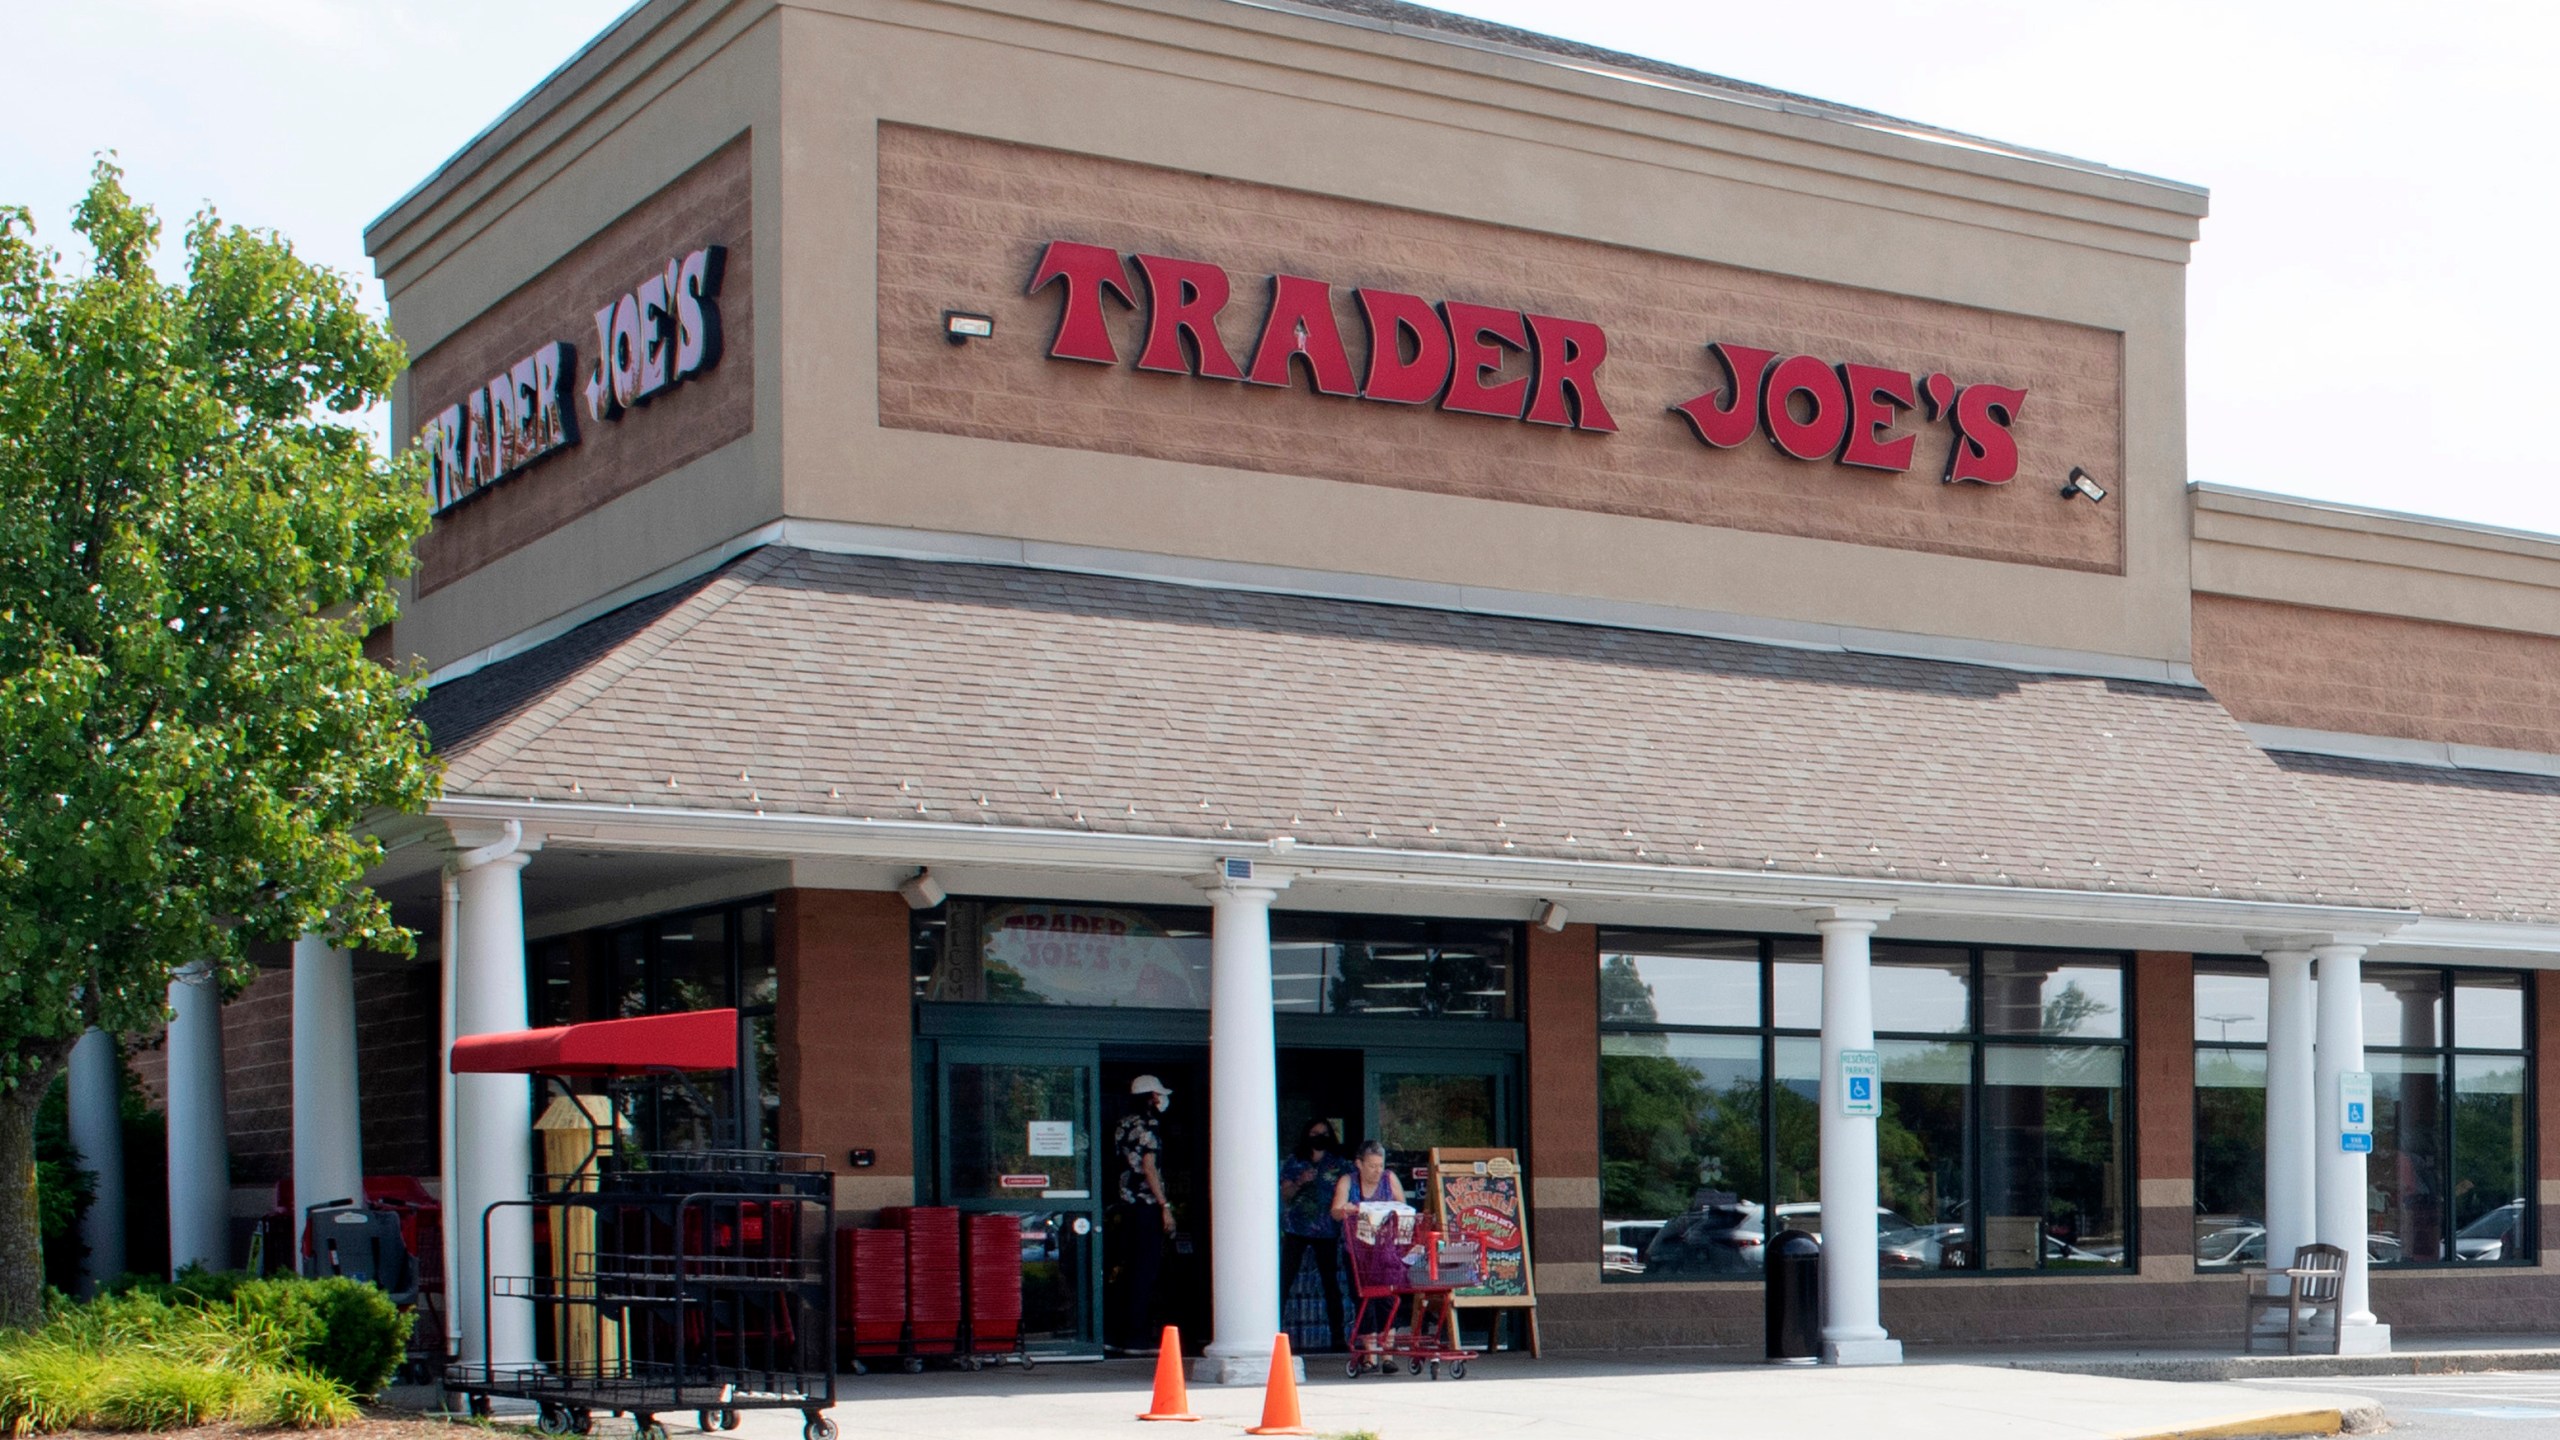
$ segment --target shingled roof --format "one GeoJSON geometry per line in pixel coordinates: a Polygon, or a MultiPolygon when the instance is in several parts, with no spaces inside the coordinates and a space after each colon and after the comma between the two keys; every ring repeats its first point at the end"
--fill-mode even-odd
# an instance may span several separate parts
{"type": "Polygon", "coordinates": [[[2394,904],[2312,808],[2296,776],[2257,749],[2212,698],[2194,689],[985,565],[852,557],[771,546],[690,587],[608,616],[531,653],[441,685],[424,709],[457,796],[977,822],[985,825],[1257,840],[1284,832],[1308,843],[2285,902],[2394,904]]]}
{"type": "Polygon", "coordinates": [[[2560,924],[2560,861],[2554,861],[2555,837],[2560,837],[2560,778],[2279,752],[2273,759],[2301,782],[2339,841],[2363,851],[2388,878],[2371,903],[2414,908],[2451,919],[2560,924]]]}

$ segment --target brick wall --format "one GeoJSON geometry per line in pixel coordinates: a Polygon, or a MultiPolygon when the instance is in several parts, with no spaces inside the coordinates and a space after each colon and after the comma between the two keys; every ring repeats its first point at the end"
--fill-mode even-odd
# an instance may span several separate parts
{"type": "Polygon", "coordinates": [[[725,345],[718,365],[615,420],[595,421],[578,401],[580,441],[440,515],[419,548],[418,592],[426,594],[611,500],[749,433],[754,421],[754,328],[750,145],[743,134],[419,357],[410,371],[404,420],[413,429],[545,343],[565,340],[577,350],[579,392],[598,354],[594,313],[687,251],[709,244],[726,246],[726,268],[718,301],[725,345]]]}
{"type": "Polygon", "coordinates": [[[2560,752],[2560,638],[2199,593],[2193,601],[2194,670],[2216,697],[2243,722],[2540,752],[2560,752]]]}
{"type": "Polygon", "coordinates": [[[911,1020],[910,911],[894,893],[786,889],[776,897],[776,956],[781,995],[777,1049],[782,1097],[781,1148],[818,1154],[839,1173],[838,1202],[856,1224],[882,1205],[912,1203],[915,1191],[911,1020]],[[849,1168],[847,1152],[855,1148],[873,1149],[877,1164],[867,1171],[849,1168]]]}
{"type": "Polygon", "coordinates": [[[2145,1275],[2173,1275],[2191,1271],[2194,1245],[2194,993],[2192,956],[2183,953],[2141,952],[2135,956],[2132,1076],[2135,1093],[2135,1149],[2140,1263],[2145,1275]]]}
{"type": "Polygon", "coordinates": [[[882,425],[2074,569],[2121,573],[2124,507],[2058,503],[2053,490],[2074,463],[2110,478],[2121,473],[2122,338],[2114,332],[1931,302],[1200,175],[886,124],[879,129],[879,408],[882,425]],[[1621,429],[1608,436],[1274,388],[1135,371],[1143,318],[1113,302],[1105,311],[1123,363],[1110,367],[1045,358],[1061,312],[1057,290],[1024,294],[1045,245],[1060,239],[1215,263],[1229,272],[1234,297],[1217,320],[1227,348],[1249,367],[1274,273],[1327,281],[1355,372],[1365,363],[1364,325],[1349,291],[1356,285],[1592,321],[1608,335],[1599,386],[1621,429]],[[2017,427],[2020,483],[1940,485],[1951,431],[1908,412],[1893,433],[1919,436],[1912,470],[1899,474],[1790,459],[1762,440],[1710,451],[1669,408],[1726,382],[1701,347],[1718,341],[2027,388],[2017,427]],[[954,348],[941,333],[946,307],[993,313],[994,338],[954,348]]]}
{"type": "Polygon", "coordinates": [[[255,981],[222,1009],[228,1127],[234,1185],[266,1184],[289,1179],[292,1172],[292,1098],[291,1043],[292,975],[289,968],[264,969],[255,981]]]}
{"type": "Polygon", "coordinates": [[[1560,933],[1529,926],[1523,978],[1526,1054],[1527,1127],[1533,1254],[1541,1286],[1551,1270],[1569,1275],[1595,1270],[1599,1262],[1600,1193],[1598,1087],[1598,929],[1590,925],[1570,925],[1560,933]]]}
{"type": "Polygon", "coordinates": [[[439,1129],[440,974],[436,961],[359,971],[355,978],[360,1110],[366,1174],[436,1176],[441,1168],[439,1129]]]}

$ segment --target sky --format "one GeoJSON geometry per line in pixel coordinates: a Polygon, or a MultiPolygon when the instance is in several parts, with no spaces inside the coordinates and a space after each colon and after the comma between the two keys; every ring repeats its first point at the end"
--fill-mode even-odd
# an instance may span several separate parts
{"type": "MultiPolygon", "coordinates": [[[[2534,440],[2559,400],[2535,381],[2560,318],[2560,289],[2546,280],[2554,202],[2550,144],[2560,133],[2560,90],[2546,76],[2560,45],[2560,11],[2493,0],[2429,7],[2367,0],[2146,0],[2141,5],[2052,0],[1836,0],[1819,7],[1696,0],[1457,0],[1443,7],[1974,134],[2209,187],[2213,205],[2189,273],[2189,478],[2560,534],[2560,448],[2534,440]]],[[[0,0],[12,30],[0,77],[0,204],[25,205],[58,245],[96,153],[114,149],[132,190],[174,223],[211,201],[227,219],[282,230],[305,255],[360,277],[378,302],[360,230],[622,11],[627,0],[0,0]]]]}

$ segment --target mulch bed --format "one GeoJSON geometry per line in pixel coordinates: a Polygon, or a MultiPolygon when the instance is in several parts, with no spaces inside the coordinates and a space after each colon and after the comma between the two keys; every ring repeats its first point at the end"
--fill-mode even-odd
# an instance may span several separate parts
{"type": "MultiPolygon", "coordinates": [[[[253,1429],[226,1422],[192,1428],[153,1432],[155,1436],[176,1440],[291,1440],[298,1436],[324,1437],[328,1440],[459,1440],[475,1431],[492,1436],[531,1435],[531,1430],[506,1425],[482,1426],[437,1419],[412,1411],[387,1408],[368,1408],[364,1418],[344,1426],[318,1431],[253,1429]]],[[[132,1432],[96,1432],[75,1430],[62,1432],[47,1440],[137,1440],[132,1432]]]]}

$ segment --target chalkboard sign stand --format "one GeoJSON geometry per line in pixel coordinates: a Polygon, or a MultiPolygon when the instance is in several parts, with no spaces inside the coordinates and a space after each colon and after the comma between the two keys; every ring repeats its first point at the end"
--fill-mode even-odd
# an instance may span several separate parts
{"type": "Polygon", "coordinates": [[[1455,1344],[1455,1309],[1524,1309],[1531,1357],[1541,1354],[1526,1218],[1527,1179],[1514,1148],[1470,1149],[1435,1147],[1429,1151],[1430,1167],[1427,1194],[1434,1225],[1453,1239],[1475,1239],[1484,1249],[1487,1284],[1452,1292],[1444,1318],[1455,1344]]]}

